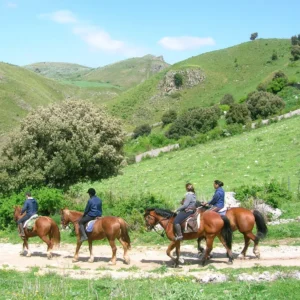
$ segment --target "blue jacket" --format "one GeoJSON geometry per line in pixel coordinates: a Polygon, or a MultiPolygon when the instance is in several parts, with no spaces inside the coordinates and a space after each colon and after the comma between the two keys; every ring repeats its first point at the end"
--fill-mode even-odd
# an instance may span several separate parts
{"type": "Polygon", "coordinates": [[[87,215],[91,217],[98,217],[102,216],[102,200],[96,196],[92,196],[88,201],[88,202],[85,209],[83,216],[85,216],[87,215]]]}
{"type": "Polygon", "coordinates": [[[22,209],[21,214],[23,214],[26,210],[26,215],[29,216],[33,216],[31,215],[37,214],[38,210],[38,205],[37,201],[33,198],[28,198],[25,202],[22,209]]]}
{"type": "Polygon", "coordinates": [[[218,188],[217,188],[214,195],[212,199],[208,204],[215,206],[219,208],[223,208],[224,207],[225,193],[221,186],[218,188]]]}

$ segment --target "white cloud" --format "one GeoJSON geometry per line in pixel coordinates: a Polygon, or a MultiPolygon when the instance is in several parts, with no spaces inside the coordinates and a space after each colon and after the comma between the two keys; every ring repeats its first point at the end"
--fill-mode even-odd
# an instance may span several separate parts
{"type": "Polygon", "coordinates": [[[7,2],[6,5],[8,8],[13,8],[11,9],[17,8],[18,5],[16,3],[12,2],[7,2]]]}
{"type": "Polygon", "coordinates": [[[67,10],[62,10],[47,14],[42,14],[38,16],[45,19],[49,19],[57,23],[64,24],[75,23],[79,22],[78,21],[75,16],[71,11],[67,10]]]}
{"type": "Polygon", "coordinates": [[[215,43],[214,39],[210,37],[206,38],[195,37],[189,36],[183,36],[179,37],[165,37],[159,40],[158,43],[159,44],[164,48],[170,50],[180,51],[196,49],[204,46],[211,45],[215,45],[215,43]]]}

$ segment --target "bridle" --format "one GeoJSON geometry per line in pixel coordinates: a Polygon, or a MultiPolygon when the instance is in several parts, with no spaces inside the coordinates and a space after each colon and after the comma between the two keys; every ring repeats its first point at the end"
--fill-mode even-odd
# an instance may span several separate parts
{"type": "Polygon", "coordinates": [[[164,237],[166,232],[166,228],[167,228],[170,221],[170,218],[164,218],[156,222],[155,225],[152,225],[148,223],[148,221],[149,217],[150,217],[156,221],[156,218],[150,214],[150,212],[146,215],[145,216],[145,221],[146,219],[148,229],[150,230],[154,229],[153,230],[162,237],[164,237]],[[158,222],[159,224],[159,221],[163,221],[164,220],[168,220],[167,225],[166,223],[166,227],[164,229],[163,227],[163,232],[161,233],[159,233],[155,227],[158,222]]]}

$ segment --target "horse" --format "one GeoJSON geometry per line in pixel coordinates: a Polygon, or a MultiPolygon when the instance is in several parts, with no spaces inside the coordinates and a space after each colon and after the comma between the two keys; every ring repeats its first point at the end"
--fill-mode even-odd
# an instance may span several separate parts
{"type": "MultiPolygon", "coordinates": [[[[92,242],[95,240],[100,240],[106,237],[108,240],[112,250],[112,257],[109,263],[111,265],[116,265],[116,254],[117,248],[115,242],[117,238],[122,245],[124,250],[124,254],[123,256],[125,264],[130,264],[130,259],[127,253],[131,247],[130,242],[130,238],[128,233],[127,224],[123,219],[119,217],[110,216],[100,217],[101,218],[96,219],[92,232],[88,233],[87,232],[90,255],[89,261],[90,263],[94,262],[94,259],[92,247],[92,242]]],[[[75,254],[73,258],[72,262],[78,262],[78,255],[82,242],[80,242],[80,234],[78,221],[83,215],[83,213],[76,211],[67,209],[69,208],[65,208],[60,210],[61,218],[61,223],[64,229],[71,222],[74,226],[75,231],[77,239],[77,244],[75,254]]]]}
{"type": "MultiPolygon", "coordinates": [[[[229,259],[228,263],[232,265],[233,257],[231,250],[232,234],[229,221],[227,217],[221,217],[217,212],[199,210],[200,216],[200,225],[197,232],[183,233],[183,240],[189,240],[204,237],[206,238],[206,250],[201,260],[203,267],[208,259],[213,246],[213,242],[216,236],[217,236],[227,250],[227,255],[229,259]]],[[[176,267],[178,267],[180,261],[180,241],[174,241],[175,236],[173,229],[173,222],[176,214],[169,210],[154,208],[146,208],[144,215],[145,222],[148,230],[152,230],[158,223],[164,228],[166,235],[171,242],[168,247],[166,253],[174,262],[176,267]],[[176,258],[172,256],[171,252],[176,246],[176,258]]]]}
{"type": "MultiPolygon", "coordinates": [[[[39,216],[36,220],[32,231],[24,227],[24,232],[25,236],[22,237],[23,241],[23,247],[20,255],[25,255],[25,247],[27,250],[26,256],[29,257],[31,256],[31,252],[29,251],[28,240],[29,238],[37,236],[41,238],[47,245],[47,258],[50,259],[52,258],[52,251],[55,246],[59,246],[60,242],[60,233],[59,228],[55,221],[49,217],[45,216],[39,216]]],[[[21,206],[14,206],[14,220],[17,221],[22,217],[21,210],[21,206]]]]}
{"type": "MultiPolygon", "coordinates": [[[[258,245],[259,241],[267,235],[268,229],[266,223],[262,214],[257,210],[250,210],[245,208],[239,207],[232,208],[228,208],[225,215],[229,219],[232,231],[239,230],[244,236],[244,247],[242,251],[237,258],[245,259],[247,250],[251,239],[254,243],[253,252],[254,254],[259,260],[260,256],[260,251],[258,245]],[[255,223],[257,228],[257,234],[255,235],[252,233],[255,223]]],[[[198,251],[200,255],[205,249],[201,246],[201,237],[198,240],[198,251]]]]}

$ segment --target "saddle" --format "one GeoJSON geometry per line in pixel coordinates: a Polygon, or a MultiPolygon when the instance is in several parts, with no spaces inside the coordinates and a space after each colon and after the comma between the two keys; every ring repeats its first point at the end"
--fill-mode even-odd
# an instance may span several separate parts
{"type": "Polygon", "coordinates": [[[36,220],[40,217],[36,214],[32,215],[27,221],[26,220],[23,226],[23,228],[27,228],[27,230],[33,230],[33,228],[35,224],[36,220]]]}
{"type": "Polygon", "coordinates": [[[200,226],[200,214],[197,209],[196,212],[186,218],[181,224],[181,226],[183,233],[186,233],[197,232],[200,226]]]}
{"type": "Polygon", "coordinates": [[[94,225],[97,220],[101,218],[102,217],[97,217],[96,219],[92,220],[87,223],[85,228],[86,232],[92,232],[93,230],[94,225]]]}

